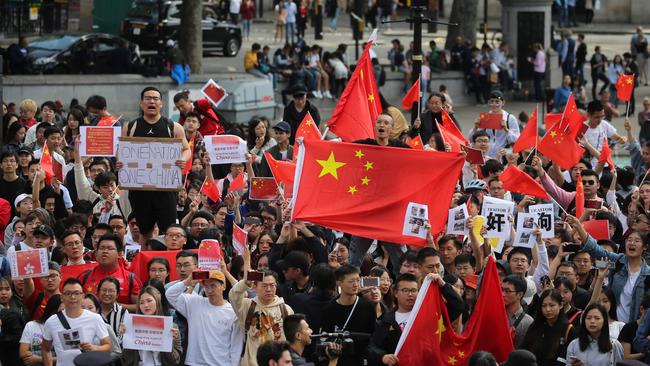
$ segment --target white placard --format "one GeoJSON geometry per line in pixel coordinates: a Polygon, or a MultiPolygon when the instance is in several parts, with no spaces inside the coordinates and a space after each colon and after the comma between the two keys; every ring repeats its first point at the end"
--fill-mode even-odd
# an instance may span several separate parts
{"type": "Polygon", "coordinates": [[[112,157],[116,155],[119,138],[121,134],[121,127],[105,126],[80,126],[80,145],[79,150],[80,156],[89,157],[99,156],[106,157],[112,157]]]}
{"type": "Polygon", "coordinates": [[[40,249],[13,251],[8,253],[7,258],[9,262],[12,278],[16,279],[21,278],[25,278],[42,277],[48,275],[48,254],[46,248],[38,248],[40,249]]]}
{"type": "Polygon", "coordinates": [[[128,349],[162,352],[172,352],[173,335],[171,331],[172,327],[172,317],[168,316],[155,316],[126,313],[124,320],[125,331],[122,342],[123,348],[128,349]]]}
{"type": "Polygon", "coordinates": [[[245,141],[237,136],[233,135],[214,135],[204,137],[205,148],[209,155],[210,159],[210,164],[242,163],[246,161],[247,146],[245,141]]]}
{"type": "Polygon", "coordinates": [[[80,344],[83,339],[83,328],[72,328],[68,330],[62,330],[57,333],[61,343],[63,350],[67,351],[72,350],[77,350],[81,349],[81,344],[80,344]]]}
{"type": "Polygon", "coordinates": [[[182,142],[178,139],[129,137],[120,137],[118,148],[119,156],[119,161],[124,164],[118,173],[119,186],[124,189],[141,190],[159,190],[176,191],[182,189],[182,169],[174,163],[182,158],[182,142]]]}
{"type": "Polygon", "coordinates": [[[498,238],[508,240],[511,235],[511,224],[509,219],[512,211],[512,206],[508,204],[492,203],[488,203],[484,201],[481,215],[485,217],[485,226],[487,231],[486,238],[498,238]]]}
{"type": "Polygon", "coordinates": [[[517,216],[517,226],[515,238],[512,246],[517,246],[531,248],[535,245],[536,239],[534,232],[535,232],[536,220],[537,216],[533,213],[524,213],[520,212],[517,216]]]}
{"type": "Polygon", "coordinates": [[[555,235],[555,213],[553,204],[539,204],[535,205],[529,206],[529,213],[535,214],[537,223],[542,231],[542,239],[553,238],[555,235]]]}
{"type": "Polygon", "coordinates": [[[403,229],[402,235],[407,236],[412,236],[426,239],[427,235],[427,231],[424,226],[428,221],[428,205],[411,202],[408,205],[404,218],[403,229]]]}
{"type": "Polygon", "coordinates": [[[447,228],[446,234],[457,235],[466,235],[468,232],[466,228],[466,222],[469,216],[467,206],[463,204],[455,208],[449,209],[448,217],[447,228]]]}

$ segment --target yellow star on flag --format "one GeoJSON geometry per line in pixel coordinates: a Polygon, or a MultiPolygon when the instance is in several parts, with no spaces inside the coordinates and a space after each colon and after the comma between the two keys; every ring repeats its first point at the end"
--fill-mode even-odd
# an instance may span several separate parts
{"type": "Polygon", "coordinates": [[[322,169],[319,175],[319,178],[324,176],[324,175],[328,174],[332,175],[335,179],[339,180],[338,179],[337,169],[347,164],[345,163],[336,161],[333,152],[331,152],[327,160],[316,160],[319,165],[321,165],[322,169]]]}
{"type": "Polygon", "coordinates": [[[631,78],[626,78],[625,80],[628,85],[631,85],[633,82],[631,78]]]}
{"type": "Polygon", "coordinates": [[[556,131],[551,131],[550,134],[551,137],[556,137],[557,133],[556,131]]]}
{"type": "Polygon", "coordinates": [[[438,329],[436,330],[436,334],[437,334],[439,338],[439,342],[441,342],[442,334],[442,333],[446,331],[446,327],[445,327],[442,315],[440,315],[438,322],[438,329]]]}
{"type": "Polygon", "coordinates": [[[455,357],[451,356],[450,356],[447,361],[447,363],[451,365],[455,365],[457,363],[457,359],[455,357]]]}
{"type": "Polygon", "coordinates": [[[366,185],[367,186],[370,181],[370,180],[367,176],[363,176],[365,177],[361,178],[362,185],[366,185]]]}
{"type": "Polygon", "coordinates": [[[349,193],[351,193],[353,196],[357,191],[358,193],[357,187],[353,185],[354,186],[349,186],[348,194],[349,193]]]}
{"type": "Polygon", "coordinates": [[[360,150],[356,150],[355,153],[355,157],[356,157],[360,159],[366,155],[360,150]]]}
{"type": "Polygon", "coordinates": [[[419,144],[419,143],[416,139],[413,143],[414,146],[418,146],[419,144]]]}
{"type": "Polygon", "coordinates": [[[458,355],[460,358],[464,358],[465,356],[465,352],[464,352],[460,350],[458,351],[458,355]]]}
{"type": "Polygon", "coordinates": [[[258,181],[256,180],[254,180],[253,183],[254,186],[257,186],[258,185],[258,181]]]}
{"type": "Polygon", "coordinates": [[[313,125],[312,124],[312,120],[310,119],[306,121],[306,125],[309,126],[313,125]]]}
{"type": "Polygon", "coordinates": [[[373,166],[373,162],[367,161],[364,165],[364,167],[367,169],[365,170],[369,170],[374,168],[373,166]]]}
{"type": "Polygon", "coordinates": [[[368,101],[370,102],[374,102],[374,96],[371,92],[371,94],[368,94],[368,101]]]}

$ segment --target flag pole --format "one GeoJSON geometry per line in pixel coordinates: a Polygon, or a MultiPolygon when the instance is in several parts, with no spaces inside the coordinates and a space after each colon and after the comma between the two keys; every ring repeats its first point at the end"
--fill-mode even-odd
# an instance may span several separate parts
{"type": "Polygon", "coordinates": [[[626,114],[625,118],[628,119],[629,115],[630,100],[628,100],[626,104],[626,114]]]}
{"type": "Polygon", "coordinates": [[[417,116],[420,117],[421,112],[422,102],[421,104],[423,94],[422,91],[422,76],[420,72],[418,80],[419,81],[418,98],[418,110],[417,108],[418,113],[417,116]]]}
{"type": "Polygon", "coordinates": [[[565,213],[565,215],[569,216],[570,214],[556,201],[553,197],[549,195],[549,196],[554,203],[565,213]]]}
{"type": "MultiPolygon", "coordinates": [[[[535,144],[535,156],[537,156],[537,150],[539,138],[538,132],[539,130],[538,126],[539,112],[539,106],[537,103],[535,111],[536,115],[535,122],[535,133],[536,137],[535,144]]],[[[546,116],[542,115],[542,119],[546,118],[544,117],[546,116]]]]}
{"type": "Polygon", "coordinates": [[[326,138],[326,136],[329,131],[330,127],[328,126],[327,126],[322,134],[321,139],[321,140],[325,140],[326,138]]]}

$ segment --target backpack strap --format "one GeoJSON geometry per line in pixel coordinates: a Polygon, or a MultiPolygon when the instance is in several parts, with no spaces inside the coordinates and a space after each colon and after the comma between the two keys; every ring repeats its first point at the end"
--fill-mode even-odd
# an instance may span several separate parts
{"type": "Polygon", "coordinates": [[[568,342],[568,335],[571,330],[573,327],[572,323],[570,322],[567,327],[565,331],[564,336],[565,344],[569,343],[568,342]]]}
{"type": "Polygon", "coordinates": [[[174,138],[174,122],[172,120],[168,119],[166,119],[167,124],[169,132],[170,138],[174,138]]]}
{"type": "Polygon", "coordinates": [[[43,300],[45,296],[44,292],[40,292],[37,296],[37,297],[33,306],[31,310],[30,315],[32,315],[33,316],[43,300]]]}
{"type": "Polygon", "coordinates": [[[251,301],[251,304],[248,310],[245,320],[245,332],[247,333],[252,323],[252,320],[255,314],[256,306],[257,305],[255,301],[251,301]]]}
{"type": "Polygon", "coordinates": [[[85,287],[87,281],[91,274],[92,270],[93,269],[89,269],[83,272],[83,278],[81,282],[82,283],[82,287],[85,287]]]}
{"type": "Polygon", "coordinates": [[[97,204],[101,201],[101,197],[97,197],[92,203],[91,206],[93,210],[97,204]]]}
{"type": "Polygon", "coordinates": [[[516,328],[523,319],[525,317],[526,313],[525,311],[522,311],[520,315],[516,318],[514,323],[512,325],[513,328],[516,328]]]}
{"type": "Polygon", "coordinates": [[[287,305],[285,303],[281,303],[283,304],[280,304],[280,310],[282,319],[285,319],[288,315],[287,305]]]}
{"type": "Polygon", "coordinates": [[[56,313],[56,315],[64,328],[67,330],[70,330],[71,328],[70,324],[69,323],[64,315],[62,311],[60,311],[56,313]]]}
{"type": "Polygon", "coordinates": [[[577,311],[568,319],[569,323],[573,323],[574,320],[582,314],[582,311],[577,311]]]}
{"type": "Polygon", "coordinates": [[[115,202],[119,211],[122,216],[123,217],[127,217],[124,213],[121,207],[120,200],[121,199],[117,199],[116,201],[115,199],[115,202]]]}
{"type": "Polygon", "coordinates": [[[137,121],[137,119],[132,121],[131,120],[128,124],[127,129],[128,133],[126,134],[129,136],[133,136],[135,129],[137,121]]]}

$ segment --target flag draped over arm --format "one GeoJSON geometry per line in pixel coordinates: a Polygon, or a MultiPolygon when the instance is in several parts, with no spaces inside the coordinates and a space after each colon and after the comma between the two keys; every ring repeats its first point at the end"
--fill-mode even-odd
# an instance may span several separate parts
{"type": "Polygon", "coordinates": [[[297,163],[293,207],[293,220],[299,219],[360,236],[410,245],[426,245],[426,234],[417,225],[429,219],[433,233],[439,233],[445,229],[448,207],[439,203],[450,201],[464,161],[462,154],[357,144],[313,140],[304,142],[301,146],[301,155],[297,163]]]}
{"type": "Polygon", "coordinates": [[[378,114],[382,112],[377,86],[370,57],[370,49],[373,43],[369,41],[359,60],[353,73],[336,106],[328,123],[330,130],[344,141],[354,141],[375,137],[374,125],[378,114]]]}

